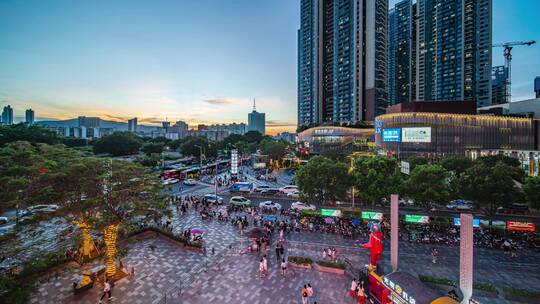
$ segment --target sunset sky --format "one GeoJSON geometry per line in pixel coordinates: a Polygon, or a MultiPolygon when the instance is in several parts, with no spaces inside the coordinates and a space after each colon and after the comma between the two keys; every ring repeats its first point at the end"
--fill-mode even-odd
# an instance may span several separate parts
{"type": "MultiPolygon", "coordinates": [[[[26,108],[33,108],[38,119],[64,119],[83,115],[123,121],[136,116],[142,124],[154,124],[164,120],[184,120],[191,124],[208,123],[247,122],[247,113],[251,111],[253,98],[257,98],[257,109],[266,113],[268,128],[271,133],[295,129],[296,119],[297,30],[299,26],[299,0],[245,0],[227,1],[219,0],[141,1],[135,0],[95,1],[53,0],[0,0],[0,107],[10,103],[15,109],[15,116],[22,117],[26,108]]],[[[494,0],[494,42],[534,39],[540,40],[540,0],[494,0]]],[[[513,65],[513,94],[516,100],[531,97],[533,76],[540,75],[540,45],[515,49],[513,65]]],[[[503,63],[502,49],[494,49],[494,65],[503,63]]]]}

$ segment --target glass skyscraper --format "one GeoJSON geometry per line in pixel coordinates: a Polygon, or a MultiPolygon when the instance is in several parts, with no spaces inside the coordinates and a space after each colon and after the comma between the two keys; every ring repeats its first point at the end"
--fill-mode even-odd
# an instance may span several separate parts
{"type": "Polygon", "coordinates": [[[505,66],[496,66],[492,68],[492,104],[501,104],[506,103],[506,80],[507,74],[505,66]]]}
{"type": "Polygon", "coordinates": [[[417,38],[416,99],[421,100],[453,101],[458,100],[476,101],[478,107],[491,105],[491,73],[492,61],[491,56],[492,34],[492,0],[417,0],[417,38]]]}
{"type": "Polygon", "coordinates": [[[387,83],[387,30],[388,0],[301,0],[301,24],[298,33],[298,125],[313,125],[335,123],[354,123],[367,120],[372,121],[376,115],[383,113],[387,105],[388,94],[387,83]]]}
{"type": "Polygon", "coordinates": [[[3,109],[1,117],[1,123],[5,125],[12,125],[13,123],[13,110],[11,106],[9,105],[8,105],[3,108],[3,109]]]}

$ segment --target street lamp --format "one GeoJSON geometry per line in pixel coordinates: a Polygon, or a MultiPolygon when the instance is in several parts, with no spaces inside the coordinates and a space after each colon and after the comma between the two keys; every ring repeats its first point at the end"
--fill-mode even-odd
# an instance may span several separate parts
{"type": "MultiPolygon", "coordinates": [[[[352,207],[354,210],[355,200],[355,191],[354,184],[353,182],[352,191],[352,207]]],[[[350,170],[353,175],[354,172],[354,158],[352,157],[350,157],[351,161],[350,170]]]]}

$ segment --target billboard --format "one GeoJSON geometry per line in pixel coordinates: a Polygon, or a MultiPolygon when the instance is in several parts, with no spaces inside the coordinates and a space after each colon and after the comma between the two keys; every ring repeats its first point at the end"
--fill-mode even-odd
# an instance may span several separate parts
{"type": "MultiPolygon", "coordinates": [[[[480,220],[478,219],[473,219],[473,227],[475,228],[480,227],[480,220]]],[[[461,225],[460,218],[454,218],[453,221],[455,226],[459,226],[461,225]]]]}
{"type": "Polygon", "coordinates": [[[375,128],[374,132],[375,134],[379,134],[381,133],[382,125],[382,121],[380,119],[376,119],[374,125],[374,130],[375,128]]]}
{"type": "Polygon", "coordinates": [[[383,129],[382,132],[382,141],[385,142],[401,142],[401,129],[399,128],[391,128],[387,129],[383,129]]]}
{"type": "Polygon", "coordinates": [[[428,224],[429,222],[429,216],[417,215],[412,215],[408,214],[406,215],[405,216],[405,222],[423,224],[428,224]]]}
{"type": "Polygon", "coordinates": [[[366,211],[362,212],[362,219],[367,219],[380,220],[378,221],[382,220],[383,216],[383,213],[369,211],[366,211]]]}
{"type": "Polygon", "coordinates": [[[401,141],[404,142],[410,142],[415,143],[413,142],[424,143],[430,143],[431,141],[431,127],[416,127],[412,128],[402,128],[402,136],[401,141]]]}
{"type": "Polygon", "coordinates": [[[526,231],[535,232],[536,230],[536,225],[533,223],[527,222],[507,221],[507,230],[512,231],[526,231]]]}
{"type": "Polygon", "coordinates": [[[329,209],[321,209],[321,216],[326,216],[337,217],[341,216],[341,210],[329,209]]]}

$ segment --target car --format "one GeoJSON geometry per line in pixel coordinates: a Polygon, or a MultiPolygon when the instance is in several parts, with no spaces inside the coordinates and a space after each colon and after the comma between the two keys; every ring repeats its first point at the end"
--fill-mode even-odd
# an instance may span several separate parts
{"type": "Polygon", "coordinates": [[[265,201],[258,204],[261,209],[276,209],[281,210],[282,206],[278,203],[277,203],[270,201],[265,201]]]}
{"type": "Polygon", "coordinates": [[[179,180],[174,178],[169,178],[171,179],[167,179],[163,180],[163,185],[167,185],[174,184],[179,182],[179,180]]]}
{"type": "Polygon", "coordinates": [[[8,218],[6,217],[0,217],[0,225],[4,225],[4,224],[8,223],[8,218]]]}
{"type": "Polygon", "coordinates": [[[183,182],[183,184],[188,186],[192,186],[196,185],[196,181],[192,179],[185,179],[183,182]]]}
{"type": "Polygon", "coordinates": [[[291,204],[291,209],[298,211],[305,210],[316,210],[316,206],[312,205],[313,204],[308,204],[298,201],[291,204]]]}
{"type": "Polygon", "coordinates": [[[267,188],[269,189],[265,189],[260,192],[261,194],[266,195],[274,195],[280,193],[280,190],[276,188],[267,188]]]}
{"type": "Polygon", "coordinates": [[[270,188],[270,186],[266,185],[262,185],[260,186],[259,186],[253,189],[254,192],[262,192],[262,191],[270,188]]]}
{"type": "Polygon", "coordinates": [[[471,202],[459,199],[457,200],[450,201],[450,203],[446,205],[446,208],[452,210],[472,210],[473,208],[473,206],[471,202]]]}
{"type": "Polygon", "coordinates": [[[291,192],[299,191],[298,188],[298,186],[294,185],[288,185],[283,187],[282,187],[278,190],[281,192],[285,194],[287,194],[291,192]]]}
{"type": "Polygon", "coordinates": [[[229,200],[229,204],[236,206],[249,206],[251,205],[251,201],[248,199],[244,197],[240,196],[234,196],[229,200]]]}
{"type": "Polygon", "coordinates": [[[32,214],[44,212],[42,213],[48,213],[57,211],[59,208],[59,206],[57,205],[52,204],[50,205],[35,205],[28,208],[26,209],[32,214]]]}
{"type": "Polygon", "coordinates": [[[222,204],[224,200],[223,198],[214,194],[207,194],[205,195],[204,196],[204,200],[205,198],[207,202],[211,203],[215,203],[222,204]]]}
{"type": "Polygon", "coordinates": [[[299,198],[300,194],[300,191],[294,191],[296,192],[291,192],[287,193],[287,197],[292,198],[297,198],[295,199],[299,198]]]}
{"type": "Polygon", "coordinates": [[[411,199],[404,198],[400,198],[399,201],[399,206],[414,206],[414,201],[411,199]]]}

